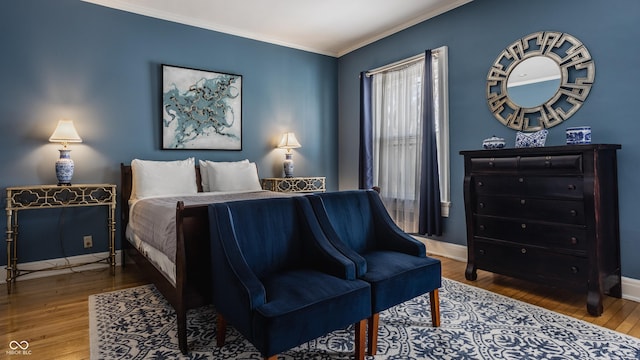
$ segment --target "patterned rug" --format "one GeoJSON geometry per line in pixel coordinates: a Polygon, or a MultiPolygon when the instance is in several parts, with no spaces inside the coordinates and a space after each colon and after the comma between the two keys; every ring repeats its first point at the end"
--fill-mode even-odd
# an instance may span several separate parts
{"type": "MultiPolygon", "coordinates": [[[[411,359],[499,359],[505,360],[542,359],[618,359],[623,360],[640,359],[640,339],[635,338],[496,294],[443,278],[443,286],[440,290],[441,328],[432,328],[428,295],[419,297],[381,313],[377,356],[368,359],[406,360],[411,359]]],[[[262,359],[256,349],[230,326],[227,332],[226,346],[220,348],[215,347],[215,309],[211,306],[188,311],[188,341],[191,352],[188,357],[181,355],[178,348],[174,310],[151,284],[139,287],[89,296],[91,359],[109,360],[116,359],[262,359]]],[[[353,351],[353,329],[350,327],[319,338],[280,355],[278,360],[319,359],[325,360],[351,359],[353,351]]]]}

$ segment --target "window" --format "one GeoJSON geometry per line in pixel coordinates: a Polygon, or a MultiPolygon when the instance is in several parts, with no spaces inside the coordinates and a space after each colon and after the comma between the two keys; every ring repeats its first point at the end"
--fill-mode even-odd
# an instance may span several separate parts
{"type": "MultiPolygon", "coordinates": [[[[423,101],[422,81],[424,74],[424,58],[416,57],[404,62],[401,66],[392,66],[388,70],[378,71],[374,70],[371,89],[373,150],[373,182],[381,188],[382,199],[395,222],[405,231],[414,233],[418,232],[418,217],[419,211],[422,137],[423,125],[422,107],[423,101]]],[[[438,154],[438,164],[442,215],[447,217],[450,204],[449,172],[448,109],[447,86],[447,50],[445,46],[432,51],[433,95],[433,104],[438,154]]]]}

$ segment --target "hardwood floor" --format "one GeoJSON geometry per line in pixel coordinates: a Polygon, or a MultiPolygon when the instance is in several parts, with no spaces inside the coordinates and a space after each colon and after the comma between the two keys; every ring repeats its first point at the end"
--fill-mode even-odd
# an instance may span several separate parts
{"type": "MultiPolygon", "coordinates": [[[[88,295],[136,286],[147,283],[137,270],[136,265],[127,265],[125,271],[118,267],[115,278],[110,275],[108,269],[81,272],[44,278],[20,281],[16,283],[13,294],[7,295],[6,284],[0,285],[0,358],[21,359],[89,359],[89,334],[88,295]],[[28,341],[31,357],[25,357],[6,355],[11,341],[28,341]]],[[[586,312],[585,295],[546,287],[478,270],[478,281],[472,282],[464,279],[465,263],[441,257],[444,277],[501,294],[633,336],[640,338],[640,304],[632,301],[606,297],[603,316],[593,317],[586,312]]]]}
{"type": "Polygon", "coordinates": [[[632,336],[640,339],[640,303],[628,300],[605,296],[603,315],[595,317],[588,314],[586,308],[586,294],[584,293],[549,287],[526,281],[478,270],[478,277],[476,281],[469,281],[465,279],[464,274],[466,263],[446,258],[442,258],[443,277],[463,283],[481,288],[535,305],[632,336]]]}
{"type": "Polygon", "coordinates": [[[22,281],[17,281],[12,290],[12,294],[8,295],[6,284],[0,285],[0,359],[89,359],[89,330],[88,295],[142,285],[147,283],[139,274],[135,265],[127,265],[124,271],[118,266],[115,276],[111,276],[108,268],[22,281]],[[11,341],[28,341],[31,356],[6,355],[11,341]]]}

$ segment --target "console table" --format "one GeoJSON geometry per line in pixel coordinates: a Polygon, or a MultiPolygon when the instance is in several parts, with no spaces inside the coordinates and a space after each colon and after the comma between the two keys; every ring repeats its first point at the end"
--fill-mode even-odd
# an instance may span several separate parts
{"type": "Polygon", "coordinates": [[[103,261],[110,265],[112,275],[115,275],[115,236],[116,184],[76,184],[71,186],[43,185],[23,186],[6,188],[7,202],[6,208],[7,222],[6,238],[7,246],[7,255],[6,278],[8,292],[10,292],[12,284],[18,276],[27,274],[34,271],[54,270],[79,266],[103,261]],[[93,262],[67,265],[35,270],[21,270],[17,268],[18,218],[18,212],[25,210],[46,209],[72,207],[85,207],[88,206],[107,206],[109,253],[109,257],[93,262]]]}
{"type": "Polygon", "coordinates": [[[326,190],[325,185],[325,177],[294,177],[288,178],[266,178],[262,179],[262,189],[278,192],[323,192],[326,190]]]}
{"type": "Polygon", "coordinates": [[[465,276],[469,280],[476,280],[478,269],[543,283],[548,285],[585,291],[588,312],[595,316],[602,315],[604,294],[621,298],[621,281],[616,151],[622,147],[616,144],[591,144],[532,148],[468,151],[461,151],[465,162],[464,197],[466,213],[468,260],[465,276]]]}

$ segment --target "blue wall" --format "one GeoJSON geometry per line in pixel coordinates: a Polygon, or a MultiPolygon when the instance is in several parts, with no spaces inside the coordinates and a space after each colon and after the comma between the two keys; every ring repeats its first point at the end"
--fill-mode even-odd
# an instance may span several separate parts
{"type": "MultiPolygon", "coordinates": [[[[293,130],[304,147],[295,150],[296,174],[327,176],[328,188],[357,188],[358,120],[358,73],[443,45],[449,46],[452,198],[453,206],[441,240],[465,245],[462,193],[463,165],[459,150],[480,148],[483,139],[494,134],[512,140],[516,133],[502,126],[489,112],[485,98],[485,78],[500,50],[522,36],[542,29],[572,33],[587,46],[596,64],[596,82],[584,106],[567,122],[550,130],[548,145],[562,145],[567,126],[591,125],[594,142],[623,144],[619,156],[619,179],[623,275],[640,279],[640,263],[634,259],[640,251],[640,229],[635,218],[634,204],[640,203],[640,194],[635,185],[640,174],[635,162],[640,156],[637,138],[640,128],[634,105],[639,95],[640,73],[637,69],[640,8],[638,0],[596,0],[478,0],[348,54],[338,59],[105,8],[75,0],[23,0],[4,3],[0,18],[0,78],[3,84],[0,99],[1,187],[56,182],[53,167],[59,145],[47,143],[59,118],[73,119],[84,143],[72,145],[76,183],[119,182],[119,163],[138,158],[169,160],[194,156],[201,159],[224,160],[248,158],[257,162],[262,177],[279,175],[283,154],[274,147],[282,131],[293,130]],[[243,75],[243,151],[180,151],[160,150],[160,67],[162,63],[243,75]]],[[[66,209],[21,213],[20,261],[33,261],[83,253],[81,235],[94,235],[94,251],[105,251],[106,239],[101,209],[66,209]]],[[[0,253],[5,254],[5,241],[1,241],[0,253]]],[[[6,264],[5,256],[0,254],[0,266],[6,264]]],[[[4,190],[0,196],[5,206],[4,190]]]]}
{"type": "Polygon", "coordinates": [[[452,206],[450,216],[446,221],[443,241],[466,245],[466,239],[462,189],[463,177],[463,160],[458,152],[467,149],[480,149],[483,139],[494,135],[508,139],[507,146],[514,146],[515,132],[501,125],[491,114],[486,103],[486,77],[490,67],[503,48],[523,36],[537,31],[552,30],[570,33],[583,42],[590,51],[596,67],[595,83],[585,105],[567,122],[550,129],[547,145],[562,145],[565,140],[565,128],[574,126],[591,125],[593,143],[618,143],[623,145],[618,157],[621,224],[622,275],[640,280],[640,263],[636,260],[640,252],[640,228],[635,207],[640,201],[640,191],[637,186],[640,172],[637,162],[640,157],[640,125],[636,106],[639,96],[640,73],[638,69],[640,28],[640,2],[636,0],[603,1],[599,0],[478,0],[417,25],[339,58],[339,117],[340,189],[357,188],[358,140],[358,73],[420,53],[426,49],[447,45],[449,50],[450,117],[452,206]]]}
{"type": "MultiPolygon", "coordinates": [[[[337,59],[329,57],[124,12],[74,0],[22,0],[3,3],[0,15],[0,42],[2,49],[0,72],[2,91],[0,98],[0,158],[1,170],[0,182],[2,206],[6,205],[4,187],[11,186],[56,183],[54,167],[60,145],[47,142],[60,117],[73,120],[84,143],[71,145],[75,166],[74,183],[119,183],[119,163],[128,163],[134,158],[169,160],[194,156],[198,159],[230,160],[247,158],[257,162],[260,177],[280,176],[284,152],[274,148],[282,132],[294,131],[303,148],[295,149],[296,175],[326,176],[328,189],[337,189],[337,59]],[[162,63],[243,75],[243,151],[207,151],[161,150],[160,67],[162,63]]],[[[19,258],[21,262],[56,258],[84,253],[82,235],[94,235],[94,252],[106,251],[106,223],[103,209],[78,209],[24,211],[20,213],[19,258]]],[[[6,264],[6,244],[2,240],[0,247],[0,265],[6,264]]]]}

